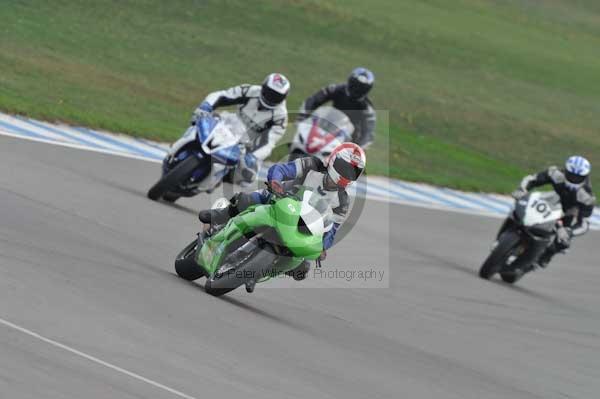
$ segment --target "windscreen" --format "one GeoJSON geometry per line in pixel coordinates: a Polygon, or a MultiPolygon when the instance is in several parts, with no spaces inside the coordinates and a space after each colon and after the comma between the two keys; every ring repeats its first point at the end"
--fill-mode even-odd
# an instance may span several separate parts
{"type": "Polygon", "coordinates": [[[560,198],[555,192],[543,192],[545,193],[541,193],[540,198],[548,203],[552,210],[562,209],[560,198]]]}
{"type": "Polygon", "coordinates": [[[352,138],[351,137],[354,127],[350,120],[343,112],[331,107],[321,107],[314,112],[312,117],[317,120],[317,124],[321,129],[323,131],[334,135],[337,137],[344,137],[344,140],[352,138]]]}
{"type": "MultiPolygon", "coordinates": [[[[333,211],[330,205],[328,200],[324,197],[316,192],[309,189],[305,189],[303,197],[303,202],[305,202],[313,208],[319,214],[315,215],[302,215],[308,225],[308,223],[318,219],[319,218],[323,218],[324,231],[330,230],[333,225],[333,211]]],[[[310,209],[310,208],[303,206],[302,209],[310,209]]]]}
{"type": "Polygon", "coordinates": [[[220,118],[223,122],[240,142],[244,143],[248,141],[247,128],[237,115],[234,113],[224,111],[219,114],[220,118]]]}

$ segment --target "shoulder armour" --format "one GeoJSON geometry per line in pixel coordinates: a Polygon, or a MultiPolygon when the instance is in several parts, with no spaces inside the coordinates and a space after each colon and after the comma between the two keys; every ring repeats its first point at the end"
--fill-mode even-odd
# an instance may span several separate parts
{"type": "Polygon", "coordinates": [[[261,87],[260,85],[251,85],[245,84],[240,86],[246,91],[248,97],[260,97],[261,87]]]}
{"type": "Polygon", "coordinates": [[[334,84],[329,84],[323,88],[323,91],[327,93],[333,93],[342,85],[334,84]]]}
{"type": "Polygon", "coordinates": [[[308,170],[313,170],[322,173],[324,173],[327,169],[319,159],[315,157],[311,156],[305,156],[307,157],[299,158],[301,162],[302,169],[306,172],[310,171],[308,170]]]}
{"type": "Polygon", "coordinates": [[[286,120],[288,115],[286,101],[284,101],[275,108],[273,110],[273,119],[276,120],[286,120]]]}
{"type": "Polygon", "coordinates": [[[588,192],[584,186],[577,191],[577,201],[582,204],[588,206],[594,206],[596,202],[596,198],[595,197],[592,193],[588,192]]]}
{"type": "Polygon", "coordinates": [[[564,183],[566,179],[564,174],[559,168],[555,166],[551,166],[548,170],[548,175],[553,182],[553,183],[558,184],[564,183]]]}

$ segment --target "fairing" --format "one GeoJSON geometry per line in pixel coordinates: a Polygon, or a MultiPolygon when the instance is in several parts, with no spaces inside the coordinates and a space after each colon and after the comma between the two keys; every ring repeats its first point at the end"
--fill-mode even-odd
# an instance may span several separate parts
{"type": "MultiPolygon", "coordinates": [[[[229,221],[226,226],[205,243],[199,252],[197,259],[198,264],[205,269],[208,275],[212,275],[219,269],[226,254],[229,245],[243,236],[260,231],[265,231],[270,229],[276,233],[277,244],[288,249],[291,255],[288,265],[289,269],[295,267],[304,259],[313,260],[319,257],[323,249],[323,234],[309,234],[301,232],[299,228],[302,206],[302,202],[290,197],[280,199],[271,204],[252,206],[229,221]]],[[[320,231],[325,231],[324,225],[320,231]]],[[[327,222],[320,221],[323,225],[327,222]]]]}
{"type": "Polygon", "coordinates": [[[318,109],[308,118],[298,123],[296,135],[295,135],[291,146],[290,151],[298,151],[315,156],[324,161],[337,145],[351,139],[354,128],[349,118],[342,112],[332,107],[326,106],[318,109]]]}
{"type": "Polygon", "coordinates": [[[189,127],[181,138],[173,144],[163,162],[163,173],[168,173],[175,165],[191,156],[195,156],[206,159],[191,176],[190,181],[182,183],[181,194],[188,195],[198,191],[209,190],[216,186],[233,166],[237,165],[242,154],[239,144],[239,130],[229,114],[222,116],[207,116],[199,119],[195,125],[189,127]]]}

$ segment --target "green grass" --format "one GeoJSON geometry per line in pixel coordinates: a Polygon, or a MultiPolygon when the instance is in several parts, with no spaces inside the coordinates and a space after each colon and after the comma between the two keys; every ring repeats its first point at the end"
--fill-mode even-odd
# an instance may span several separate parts
{"type": "Polygon", "coordinates": [[[355,65],[371,67],[378,77],[372,97],[381,114],[377,142],[369,151],[369,172],[466,189],[509,191],[516,185],[522,174],[561,162],[572,153],[581,153],[600,166],[600,2],[593,0],[345,0],[322,2],[307,0],[277,0],[97,1],[56,0],[51,2],[6,0],[0,4],[0,109],[50,120],[59,120],[164,140],[174,140],[182,131],[194,106],[210,91],[239,83],[260,81],[268,71],[283,71],[293,83],[289,107],[295,111],[302,99],[324,84],[342,80],[355,65]]]}

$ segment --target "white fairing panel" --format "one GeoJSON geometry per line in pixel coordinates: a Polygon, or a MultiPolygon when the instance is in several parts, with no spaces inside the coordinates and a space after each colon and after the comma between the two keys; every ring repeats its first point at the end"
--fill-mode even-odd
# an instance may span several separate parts
{"type": "Polygon", "coordinates": [[[329,106],[322,106],[313,112],[313,116],[314,115],[320,118],[329,122],[334,125],[339,129],[346,130],[347,134],[351,136],[354,130],[354,126],[346,114],[339,110],[333,107],[329,106]]]}
{"type": "Polygon", "coordinates": [[[219,114],[222,121],[230,130],[240,143],[247,143],[249,140],[248,132],[246,127],[237,114],[225,111],[224,111],[219,114]]]}
{"type": "Polygon", "coordinates": [[[217,123],[217,124],[206,139],[202,144],[202,149],[206,154],[210,154],[233,146],[237,144],[239,140],[227,126],[221,121],[217,123]]]}
{"type": "MultiPolygon", "coordinates": [[[[208,154],[237,145],[240,141],[244,140],[245,128],[235,113],[224,112],[219,115],[220,119],[218,123],[213,129],[202,146],[204,151],[208,154]]],[[[220,183],[229,170],[228,166],[218,163],[211,163],[211,169],[206,178],[199,182],[197,188],[201,191],[205,191],[213,189],[220,183]]],[[[183,147],[189,143],[197,140],[197,131],[196,126],[190,126],[185,132],[182,137],[172,144],[168,152],[168,156],[172,156],[178,152],[183,147]]]]}
{"type": "Polygon", "coordinates": [[[312,115],[298,124],[296,133],[291,146],[290,151],[298,150],[316,157],[320,159],[324,162],[330,153],[343,141],[350,140],[354,129],[353,125],[347,116],[342,112],[332,107],[324,106],[314,111],[312,115]],[[341,130],[346,133],[345,137],[337,137],[332,134],[341,130]]]}
{"type": "MultiPolygon", "coordinates": [[[[228,112],[224,112],[220,114],[220,120],[209,136],[209,140],[214,135],[217,130],[216,137],[215,145],[218,145],[218,148],[208,149],[203,147],[207,154],[226,147],[228,143],[234,143],[228,145],[230,146],[243,141],[246,140],[246,130],[243,124],[235,114],[228,112]]],[[[196,126],[193,125],[188,127],[183,136],[171,145],[168,154],[173,155],[179,151],[182,147],[196,139],[196,126]]]]}
{"type": "Polygon", "coordinates": [[[312,193],[309,191],[305,191],[304,194],[303,200],[301,205],[300,216],[304,221],[309,231],[314,235],[320,235],[324,234],[324,226],[323,219],[321,215],[310,203],[310,198],[312,193]]]}
{"type": "Polygon", "coordinates": [[[328,200],[316,193],[309,190],[306,190],[303,195],[301,206],[300,215],[310,232],[314,235],[323,235],[333,227],[333,212],[328,200]]]}
{"type": "Polygon", "coordinates": [[[562,208],[560,201],[554,193],[548,193],[534,192],[528,198],[525,215],[523,219],[524,226],[532,226],[542,224],[559,220],[563,215],[562,208]]]}

